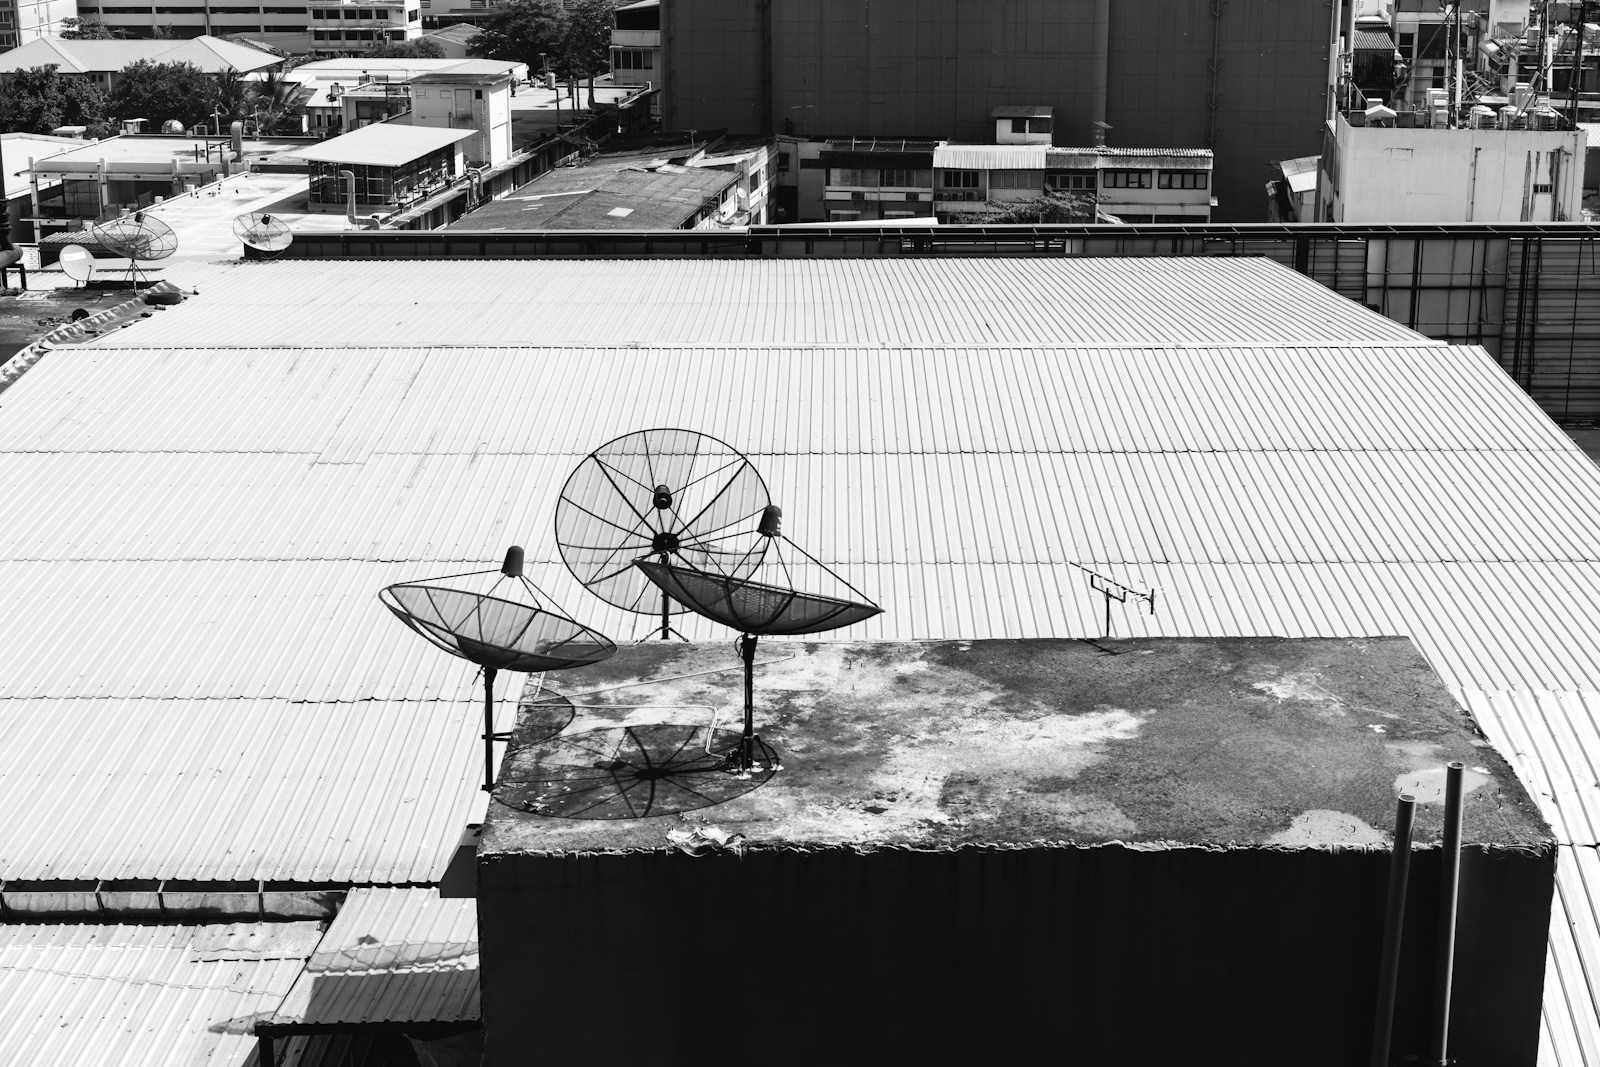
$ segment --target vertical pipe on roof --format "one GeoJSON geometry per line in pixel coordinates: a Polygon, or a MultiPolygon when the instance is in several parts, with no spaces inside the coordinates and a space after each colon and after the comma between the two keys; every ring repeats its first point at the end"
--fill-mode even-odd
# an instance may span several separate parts
{"type": "Polygon", "coordinates": [[[1405,901],[1408,883],[1412,830],[1415,802],[1410,794],[1402,794],[1398,799],[1397,812],[1390,866],[1384,933],[1378,980],[1378,989],[1370,1061],[1371,1067],[1389,1067],[1404,920],[1405,901]]]}
{"type": "Polygon", "coordinates": [[[1447,764],[1440,907],[1435,984],[1435,1015],[1428,1060],[1430,1064],[1448,1067],[1448,1041],[1450,1021],[1460,875],[1464,785],[1464,765],[1457,760],[1447,764]]]}
{"type": "Polygon", "coordinates": [[[1102,128],[1093,124],[1107,122],[1108,85],[1109,81],[1109,46],[1110,0],[1096,0],[1091,28],[1092,53],[1091,68],[1091,133],[1102,128]]]}

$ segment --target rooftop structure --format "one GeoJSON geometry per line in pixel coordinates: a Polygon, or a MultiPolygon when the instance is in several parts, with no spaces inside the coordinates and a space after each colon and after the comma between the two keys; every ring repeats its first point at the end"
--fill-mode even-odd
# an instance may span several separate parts
{"type": "MultiPolygon", "coordinates": [[[[584,604],[546,541],[556,486],[594,444],[647,424],[688,425],[742,446],[790,496],[784,519],[799,539],[887,608],[852,637],[901,640],[1101,637],[1105,606],[1070,563],[1096,565],[1161,591],[1158,613],[1114,615],[1115,634],[1136,637],[1408,637],[1507,757],[1550,820],[1560,846],[1544,1026],[1547,1053],[1565,1064],[1593,1052],[1596,845],[1600,798],[1586,753],[1599,751],[1600,649],[1591,606],[1600,596],[1599,472],[1478,347],[1436,344],[1269,262],[1227,258],[1113,261],[1053,258],[277,262],[243,265],[183,304],[90,344],[50,349],[2,393],[0,489],[11,521],[0,526],[0,713],[11,722],[0,781],[6,906],[18,880],[94,906],[104,878],[213,879],[254,916],[264,895],[438,882],[480,806],[477,692],[468,669],[401,632],[375,599],[386,583],[479,566],[513,534],[530,546],[530,569],[560,602],[584,604]]],[[[640,622],[589,602],[583,620],[622,640],[640,622]]],[[[686,619],[689,637],[722,641],[724,632],[686,619]]]]}
{"type": "Polygon", "coordinates": [[[450,227],[455,230],[482,231],[541,229],[691,229],[723,221],[743,224],[764,222],[769,150],[764,146],[708,157],[705,148],[682,143],[600,153],[575,165],[556,168],[507,196],[485,204],[450,227]]]}
{"type": "Polygon", "coordinates": [[[369,209],[395,210],[437,191],[465,173],[464,143],[476,137],[477,130],[415,126],[393,121],[372,124],[294,152],[292,156],[310,164],[309,201],[310,210],[339,211],[369,209]],[[353,190],[347,186],[343,173],[353,175],[353,190]]]}
{"type": "MultiPolygon", "coordinates": [[[[577,719],[553,742],[512,741],[478,852],[487,1067],[520,1063],[530,1033],[519,1021],[545,1011],[568,1024],[539,1034],[555,1059],[624,1065],[691,1042],[701,989],[671,977],[717,969],[725,981],[718,1009],[786,1036],[762,1058],[779,1065],[824,1062],[840,1028],[852,1034],[850,1062],[1004,1059],[1044,1045],[1076,1047],[1089,1059],[1158,1063],[1167,1053],[1268,1061],[1309,1028],[1324,1036],[1299,1062],[1342,1066],[1364,1058],[1381,930],[1384,866],[1398,790],[1418,795],[1417,845],[1440,839],[1445,760],[1472,765],[1465,821],[1473,870],[1457,963],[1452,1045],[1501,1063],[1533,1062],[1555,848],[1534,805],[1406,639],[853,642],[775,645],[755,674],[763,737],[784,754],[781,773],[742,780],[684,769],[677,754],[711,744],[711,709],[737,704],[742,683],[724,644],[641,643],[552,687],[574,695],[577,719]],[[1247,986],[1260,1016],[1248,1027],[1208,1026],[1247,986]],[[920,1014],[941,996],[961,1005],[957,1016],[930,1028],[920,1014]],[[767,951],[729,952],[740,941],[783,946],[781,968],[767,951]],[[615,1017],[630,1021],[599,1048],[591,1034],[615,1017]],[[1138,1026],[1155,1001],[1168,1025],[1138,1026]],[[1272,970],[1271,984],[1239,977],[1272,970]]],[[[1397,1014],[1400,1049],[1415,1047],[1429,1008],[1428,967],[1412,965],[1397,1014]]],[[[1433,915],[1434,901],[1419,894],[1412,914],[1433,915]]]]}
{"type": "Polygon", "coordinates": [[[44,37],[31,41],[0,55],[0,73],[54,64],[61,73],[88,76],[107,84],[126,66],[139,61],[158,63],[189,63],[208,73],[248,73],[277,66],[283,61],[279,56],[210,36],[201,36],[186,40],[90,40],[44,37]]]}
{"type": "Polygon", "coordinates": [[[478,1030],[480,1017],[477,915],[472,898],[443,899],[431,888],[353,889],[290,989],[255,1028],[268,1044],[299,1035],[338,1033],[354,1035],[402,1028],[415,1041],[478,1030]]]}

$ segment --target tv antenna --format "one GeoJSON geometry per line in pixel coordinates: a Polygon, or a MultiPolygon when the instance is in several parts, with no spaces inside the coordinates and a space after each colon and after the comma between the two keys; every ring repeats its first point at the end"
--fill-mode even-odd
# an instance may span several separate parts
{"type": "Polygon", "coordinates": [[[92,253],[81,244],[68,244],[61,248],[58,258],[58,264],[64,274],[80,285],[87,283],[93,273],[95,262],[92,253]]]}
{"type": "Polygon", "coordinates": [[[770,505],[763,509],[757,530],[761,540],[732,569],[716,569],[720,559],[709,556],[710,570],[681,562],[647,556],[635,561],[633,566],[671,598],[703,616],[741,632],[737,647],[744,666],[744,719],[738,748],[723,755],[723,767],[749,777],[760,753],[763,770],[778,768],[777,754],[754,733],[754,659],[759,636],[814,634],[848,626],[880,614],[883,610],[828,567],[781,535],[781,509],[770,505]],[[786,544],[800,557],[792,564],[784,557],[786,544]],[[797,577],[807,579],[808,590],[796,586],[797,577]],[[747,567],[748,557],[757,561],[747,567]]]}
{"type": "Polygon", "coordinates": [[[1087,575],[1089,588],[1104,597],[1105,609],[1103,638],[1110,638],[1112,634],[1112,624],[1111,605],[1114,600],[1124,604],[1130,600],[1144,603],[1150,615],[1154,616],[1157,596],[1155,588],[1144,590],[1126,584],[1080,564],[1071,564],[1087,575]]]}
{"type": "Polygon", "coordinates": [[[282,252],[292,244],[295,235],[288,224],[278,217],[266,212],[251,212],[236,217],[233,222],[233,231],[245,246],[245,258],[261,258],[282,252]]]}
{"type": "Polygon", "coordinates": [[[628,433],[601,446],[581,461],[562,488],[555,512],[555,537],[564,563],[581,584],[610,605],[635,613],[659,615],[659,638],[679,635],[670,618],[685,608],[633,566],[635,560],[648,556],[665,565],[676,559],[702,570],[738,576],[758,567],[768,539],[761,536],[756,525],[771,499],[759,473],[744,455],[715,437],[683,429],[657,428],[628,433]]]}
{"type": "Polygon", "coordinates": [[[388,586],[379,593],[380,601],[411,629],[440,649],[481,666],[484,685],[484,726],[485,792],[494,789],[494,742],[507,740],[511,734],[494,730],[494,682],[499,669],[536,673],[579,667],[604,660],[617,650],[611,640],[554,609],[548,597],[524,577],[524,549],[511,545],[500,568],[388,586]]]}
{"type": "Polygon", "coordinates": [[[111,253],[128,261],[126,278],[135,292],[142,277],[147,285],[151,283],[140,264],[169,258],[178,249],[175,232],[165,223],[141,211],[128,216],[124,216],[96,224],[92,229],[95,239],[111,253]]]}

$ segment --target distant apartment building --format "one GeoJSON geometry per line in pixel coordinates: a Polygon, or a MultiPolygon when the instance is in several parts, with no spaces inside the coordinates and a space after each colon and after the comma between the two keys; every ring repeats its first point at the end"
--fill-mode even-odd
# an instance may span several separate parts
{"type": "Polygon", "coordinates": [[[8,49],[37,38],[56,35],[63,29],[62,19],[78,17],[77,0],[0,0],[0,49],[8,49]]]}
{"type": "Polygon", "coordinates": [[[422,22],[425,29],[435,29],[463,23],[476,26],[480,26],[494,16],[507,0],[420,0],[422,22]]]}
{"type": "Polygon", "coordinates": [[[422,37],[421,0],[308,0],[308,16],[313,52],[323,54],[370,51],[384,44],[413,40],[422,37]]]}
{"type": "Polygon", "coordinates": [[[151,39],[159,32],[171,37],[186,38],[243,34],[291,52],[308,50],[310,46],[306,0],[262,0],[258,2],[243,0],[162,0],[158,3],[142,0],[80,0],[78,5],[81,18],[99,20],[118,37],[126,39],[151,39]]]}
{"type": "MultiPolygon", "coordinates": [[[[641,0],[616,8],[610,51],[610,62],[613,83],[622,86],[648,86],[661,89],[666,75],[662,53],[662,0],[641,0]]],[[[657,119],[661,118],[661,94],[657,93],[650,100],[651,115],[657,119]]]]}
{"type": "Polygon", "coordinates": [[[994,108],[1021,101],[1053,107],[1052,143],[1092,145],[1096,121],[1112,124],[1117,144],[1135,147],[1195,146],[1213,149],[1218,219],[1249,222],[1264,217],[1263,183],[1273,161],[1317,153],[1327,104],[1331,50],[1340,5],[1320,0],[864,0],[767,0],[759,4],[723,0],[664,0],[661,23],[665,82],[663,124],[669,128],[760,132],[807,141],[906,138],[976,143],[990,140],[994,108]]]}
{"type": "MultiPolygon", "coordinates": [[[[888,220],[934,216],[933,169],[937,142],[900,139],[851,139],[826,142],[818,157],[823,174],[822,219],[833,222],[888,220]]],[[[808,220],[809,212],[803,212],[798,220],[808,220]]]]}
{"type": "Polygon", "coordinates": [[[941,145],[934,153],[934,210],[942,221],[981,220],[984,214],[1001,214],[1012,207],[1058,196],[1081,204],[1085,221],[1194,224],[1211,221],[1213,156],[1209,150],[1094,147],[1065,147],[1014,145],[941,145]]]}
{"type": "MultiPolygon", "coordinates": [[[[1342,112],[1328,122],[1318,181],[1318,221],[1356,223],[1533,222],[1580,221],[1586,141],[1585,130],[1502,128],[1498,122],[1467,128],[1396,127],[1388,117],[1373,125],[1360,113],[1355,124],[1342,112]]],[[[1481,112],[1495,113],[1480,104],[1481,112]]]]}

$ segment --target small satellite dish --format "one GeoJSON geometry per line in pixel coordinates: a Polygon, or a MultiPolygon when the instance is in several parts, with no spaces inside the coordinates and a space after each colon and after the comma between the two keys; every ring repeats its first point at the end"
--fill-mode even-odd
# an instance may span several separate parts
{"type": "Polygon", "coordinates": [[[758,534],[757,522],[771,500],[760,474],[743,454],[714,437],[684,429],[660,428],[634,432],[605,443],[582,460],[563,486],[555,511],[555,536],[563,561],[579,582],[607,603],[631,612],[660,615],[660,637],[672,634],[671,614],[683,611],[632,565],[637,558],[650,555],[663,564],[674,559],[717,573],[733,573],[758,566],[767,541],[758,534]]]}
{"type": "Polygon", "coordinates": [[[92,275],[95,263],[93,255],[84,246],[77,244],[68,244],[60,250],[58,262],[63,273],[78,283],[86,283],[92,275]]]}
{"type": "Polygon", "coordinates": [[[536,673],[577,667],[605,660],[617,650],[609,639],[556,610],[547,596],[523,576],[524,554],[522,547],[511,546],[500,568],[389,586],[381,591],[378,599],[408,627],[440,649],[479,665],[483,669],[484,697],[485,791],[494,788],[494,742],[510,735],[494,731],[494,680],[499,669],[536,673]]]}
{"type": "Polygon", "coordinates": [[[768,505],[761,516],[757,533],[768,546],[751,552],[759,561],[753,568],[742,561],[730,570],[706,569],[682,562],[666,561],[646,556],[635,561],[634,566],[669,597],[699,614],[742,632],[738,645],[745,671],[745,709],[743,731],[738,748],[723,757],[727,768],[747,777],[756,763],[757,748],[764,769],[777,766],[777,756],[753,731],[753,671],[757,639],[763,635],[797,635],[823,632],[859,623],[881,613],[882,609],[831,569],[781,535],[781,509],[768,505]],[[801,558],[792,562],[784,556],[786,544],[801,558]]]}
{"type": "Polygon", "coordinates": [[[142,211],[96,224],[92,229],[93,238],[111,253],[128,261],[127,277],[132,288],[137,289],[140,277],[149,281],[140,264],[170,257],[178,249],[175,232],[166,223],[142,211]]]}
{"type": "Polygon", "coordinates": [[[258,258],[262,255],[271,255],[284,251],[293,243],[294,235],[288,224],[279,217],[266,212],[251,212],[236,217],[233,223],[233,231],[244,244],[247,258],[258,258]]]}

